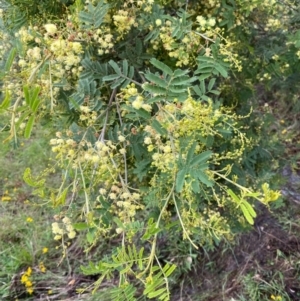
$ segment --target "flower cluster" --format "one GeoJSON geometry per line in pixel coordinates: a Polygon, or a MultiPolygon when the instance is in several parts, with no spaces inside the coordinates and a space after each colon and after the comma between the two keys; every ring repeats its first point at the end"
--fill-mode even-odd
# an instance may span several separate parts
{"type": "Polygon", "coordinates": [[[46,268],[43,262],[40,262],[39,265],[39,270],[43,273],[45,273],[47,269],[46,268]]]}
{"type": "Polygon", "coordinates": [[[33,287],[33,283],[31,279],[32,273],[32,269],[31,267],[27,267],[29,268],[22,274],[21,279],[21,283],[26,287],[26,291],[30,294],[32,294],[34,291],[33,287]]]}
{"type": "Polygon", "coordinates": [[[152,108],[151,105],[148,104],[144,102],[144,98],[139,92],[134,83],[131,84],[126,87],[127,88],[122,89],[122,93],[120,95],[125,101],[127,105],[131,105],[135,110],[143,109],[149,112],[151,112],[152,108]]]}
{"type": "Polygon", "coordinates": [[[222,39],[222,43],[220,43],[220,53],[223,57],[223,61],[226,62],[228,62],[232,68],[236,68],[237,71],[242,71],[242,62],[237,53],[236,52],[235,54],[233,49],[237,46],[238,42],[232,41],[229,39],[222,39]]]}
{"type": "Polygon", "coordinates": [[[6,201],[11,201],[12,199],[11,195],[10,197],[8,191],[9,190],[6,190],[1,197],[1,201],[5,202],[6,201]]]}
{"type": "Polygon", "coordinates": [[[211,209],[207,208],[202,211],[203,212],[198,212],[194,210],[190,209],[183,209],[181,217],[184,222],[186,226],[187,232],[183,232],[183,238],[186,239],[188,235],[192,235],[192,229],[195,228],[199,229],[204,233],[201,236],[202,241],[199,243],[203,244],[213,245],[213,236],[215,237],[217,239],[224,237],[230,238],[231,234],[230,231],[230,227],[226,218],[222,217],[220,213],[216,210],[211,209]],[[214,235],[212,236],[207,234],[206,232],[210,232],[214,235]]]}
{"type": "Polygon", "coordinates": [[[200,26],[200,29],[203,30],[207,29],[207,28],[209,29],[215,26],[216,25],[216,21],[215,18],[209,18],[207,19],[202,16],[197,16],[197,18],[196,19],[200,26]]]}
{"type": "Polygon", "coordinates": [[[126,10],[119,10],[113,17],[114,23],[116,27],[117,32],[121,34],[122,35],[128,33],[131,28],[133,25],[137,27],[138,25],[135,20],[134,16],[130,16],[128,11],[126,10]]]}
{"type": "MultiPolygon", "coordinates": [[[[149,48],[148,52],[154,51],[154,52],[162,48],[167,51],[169,57],[176,60],[176,66],[184,66],[193,65],[195,57],[198,53],[203,47],[203,41],[200,35],[193,31],[187,30],[185,35],[180,39],[178,39],[172,35],[172,33],[176,26],[175,22],[172,23],[170,20],[165,21],[163,25],[162,21],[159,18],[156,22],[156,26],[159,26],[159,34],[158,39],[152,39],[150,42],[152,46],[152,50],[149,48]]],[[[152,30],[153,29],[153,25],[150,25],[149,29],[152,30]]]]}
{"type": "Polygon", "coordinates": [[[69,239],[71,239],[75,238],[76,234],[76,233],[73,227],[69,218],[68,217],[64,217],[62,220],[62,224],[60,224],[57,222],[52,223],[52,233],[55,234],[54,240],[61,240],[65,234],[66,234],[69,239]]]}
{"type": "MultiPolygon", "coordinates": [[[[112,202],[112,207],[116,212],[121,221],[126,225],[133,221],[138,209],[143,211],[144,207],[141,202],[141,194],[136,190],[138,192],[130,191],[127,187],[123,187],[119,185],[112,185],[110,188],[110,192],[103,188],[99,190],[100,195],[104,196],[112,202]]],[[[115,230],[119,233],[125,229],[119,228],[115,230]]]]}
{"type": "Polygon", "coordinates": [[[86,126],[90,126],[94,125],[95,122],[97,118],[97,113],[96,111],[92,111],[88,106],[80,106],[79,108],[80,112],[80,116],[79,118],[80,120],[85,122],[86,126]]]}
{"type": "Polygon", "coordinates": [[[282,24],[281,20],[273,18],[269,18],[265,26],[264,30],[267,31],[271,31],[269,30],[275,31],[281,28],[282,24]]]}

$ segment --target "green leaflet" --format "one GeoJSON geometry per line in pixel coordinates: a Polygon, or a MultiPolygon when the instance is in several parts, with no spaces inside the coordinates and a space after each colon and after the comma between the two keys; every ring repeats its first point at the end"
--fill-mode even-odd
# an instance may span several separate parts
{"type": "Polygon", "coordinates": [[[23,88],[24,95],[25,101],[28,106],[30,106],[31,102],[30,96],[29,89],[28,85],[25,85],[23,88]]]}
{"type": "Polygon", "coordinates": [[[167,88],[168,84],[164,81],[164,79],[157,75],[152,73],[147,73],[146,75],[145,73],[145,78],[151,82],[155,84],[160,87],[165,88],[167,88]]]}
{"type": "Polygon", "coordinates": [[[213,181],[210,180],[206,173],[199,170],[197,174],[198,176],[198,178],[200,181],[201,182],[206,185],[206,186],[211,187],[214,185],[213,181]]]}
{"type": "Polygon", "coordinates": [[[117,63],[112,60],[111,60],[108,62],[109,64],[113,69],[116,73],[117,75],[121,76],[122,74],[122,72],[117,63]]]}
{"type": "Polygon", "coordinates": [[[68,187],[64,189],[61,193],[56,196],[53,194],[51,194],[51,200],[54,207],[60,206],[65,204],[66,198],[68,191],[68,187]]]}
{"type": "Polygon", "coordinates": [[[80,231],[88,229],[90,226],[86,223],[80,222],[82,223],[76,223],[72,224],[73,228],[78,231],[80,231]]]}
{"type": "Polygon", "coordinates": [[[123,73],[127,75],[128,73],[128,62],[125,58],[125,60],[123,60],[123,65],[122,63],[123,67],[123,73]]]}
{"type": "MultiPolygon", "coordinates": [[[[238,204],[242,211],[244,216],[248,222],[249,224],[253,225],[254,223],[254,219],[257,215],[251,204],[246,201],[247,200],[241,199],[230,189],[228,189],[227,192],[237,204],[238,204]]],[[[255,195],[257,194],[252,194],[255,195]]]]}
{"type": "Polygon", "coordinates": [[[228,74],[225,68],[219,64],[217,64],[216,63],[215,68],[222,76],[226,78],[227,76],[228,78],[228,74]]]}
{"type": "Polygon", "coordinates": [[[17,50],[14,46],[10,51],[10,52],[6,61],[4,68],[5,71],[8,72],[10,71],[12,65],[17,53],[17,50]]]}
{"type": "Polygon", "coordinates": [[[24,132],[24,136],[26,139],[30,138],[33,126],[34,125],[35,115],[31,115],[33,116],[30,116],[27,122],[24,132]]]}
{"type": "Polygon", "coordinates": [[[148,83],[144,83],[146,84],[143,84],[143,89],[148,92],[155,94],[158,94],[163,95],[167,94],[167,90],[165,88],[158,86],[153,85],[148,83]]]}
{"type": "Polygon", "coordinates": [[[198,80],[198,77],[181,76],[177,76],[176,73],[176,71],[183,71],[180,69],[176,69],[173,75],[172,80],[171,79],[170,85],[176,86],[179,85],[190,85],[197,80],[198,80]]]}
{"type": "Polygon", "coordinates": [[[211,73],[206,73],[202,74],[200,77],[199,75],[199,79],[200,81],[206,79],[211,76],[211,73]]]}
{"type": "Polygon", "coordinates": [[[94,229],[90,229],[86,234],[86,239],[89,244],[92,244],[95,238],[95,234],[93,230],[94,229]]]}
{"type": "Polygon", "coordinates": [[[38,96],[41,90],[41,87],[39,86],[29,87],[28,85],[24,85],[23,88],[24,96],[26,104],[29,106],[33,113],[36,113],[38,109],[40,102],[40,100],[38,96]]]}
{"type": "Polygon", "coordinates": [[[194,193],[199,193],[201,191],[199,183],[197,180],[193,180],[191,183],[191,186],[194,193]]]}
{"type": "Polygon", "coordinates": [[[149,292],[148,294],[148,298],[152,299],[158,297],[158,296],[163,294],[166,290],[165,288],[161,288],[161,289],[156,290],[152,292],[149,292]]]}
{"type": "Polygon", "coordinates": [[[210,91],[210,89],[211,91],[215,83],[216,79],[214,78],[212,78],[209,82],[207,89],[210,91]]]}
{"type": "Polygon", "coordinates": [[[26,168],[23,174],[23,179],[27,185],[31,186],[32,187],[40,187],[44,185],[45,181],[43,178],[43,180],[35,181],[32,177],[31,170],[30,168],[26,168]]]}
{"type": "Polygon", "coordinates": [[[111,86],[111,89],[115,89],[120,86],[122,85],[122,84],[125,80],[124,78],[120,78],[116,80],[111,84],[110,88],[111,86]]]}
{"type": "Polygon", "coordinates": [[[176,182],[175,187],[177,192],[181,192],[183,188],[185,180],[185,177],[187,173],[187,169],[185,168],[181,169],[177,174],[176,178],[176,182]]]}
{"type": "Polygon", "coordinates": [[[251,215],[254,219],[257,215],[251,204],[244,200],[243,201],[242,203],[248,211],[250,215],[251,215]]]}
{"type": "Polygon", "coordinates": [[[151,125],[160,135],[165,136],[168,134],[167,130],[164,128],[162,126],[156,119],[154,119],[151,124],[151,125]]]}
{"type": "Polygon", "coordinates": [[[240,202],[240,200],[238,196],[230,189],[228,189],[227,192],[238,205],[240,202]]]}
{"type": "Polygon", "coordinates": [[[205,151],[203,152],[198,155],[194,156],[190,163],[190,166],[193,167],[201,163],[201,164],[205,162],[211,157],[212,153],[211,151],[205,151]]]}
{"type": "Polygon", "coordinates": [[[248,209],[243,202],[242,204],[241,202],[240,207],[245,217],[249,224],[253,225],[254,223],[253,217],[248,210],[248,209]]]}
{"type": "Polygon", "coordinates": [[[141,271],[144,269],[143,258],[144,247],[142,247],[139,251],[137,258],[138,258],[138,266],[141,271]]]}
{"type": "Polygon", "coordinates": [[[204,80],[203,79],[200,83],[200,87],[202,94],[205,94],[206,92],[206,88],[204,80]]]}
{"type": "Polygon", "coordinates": [[[5,96],[3,100],[0,105],[0,110],[6,110],[10,105],[11,99],[11,95],[10,93],[6,88],[5,92],[5,96]]]}
{"type": "Polygon", "coordinates": [[[120,78],[120,75],[118,74],[111,74],[106,76],[105,76],[101,79],[105,82],[106,81],[110,81],[120,78]]]}
{"type": "Polygon", "coordinates": [[[196,146],[197,146],[197,142],[194,142],[188,151],[186,159],[186,164],[192,166],[191,163],[195,150],[196,146]]]}
{"type": "Polygon", "coordinates": [[[170,75],[170,77],[173,73],[172,69],[170,67],[154,58],[153,57],[150,61],[151,64],[166,74],[170,75]]]}
{"type": "Polygon", "coordinates": [[[140,110],[135,110],[136,114],[141,117],[145,119],[150,119],[151,117],[150,113],[143,109],[138,109],[140,110]]]}

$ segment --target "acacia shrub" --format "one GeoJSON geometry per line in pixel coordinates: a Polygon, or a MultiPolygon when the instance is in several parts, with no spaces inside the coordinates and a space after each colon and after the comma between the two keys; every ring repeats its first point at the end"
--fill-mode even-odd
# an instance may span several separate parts
{"type": "MultiPolygon", "coordinates": [[[[20,135],[29,138],[36,123],[50,122],[57,133],[50,141],[54,162],[53,166],[37,176],[32,176],[29,167],[24,173],[24,179],[41,199],[48,199],[51,206],[62,208],[51,228],[55,238],[65,257],[68,247],[80,231],[85,232],[87,252],[106,238],[113,238],[120,243],[109,248],[102,260],[97,259],[81,269],[86,274],[100,275],[94,286],[94,291],[100,288],[102,282],[117,271],[120,284],[109,291],[113,300],[135,300],[140,287],[146,297],[169,301],[171,295],[169,281],[177,266],[191,265],[190,248],[212,248],[224,238],[231,239],[234,233],[254,223],[256,212],[254,205],[257,201],[267,206],[279,197],[279,192],[270,189],[272,172],[270,164],[260,165],[268,157],[267,144],[262,147],[262,130],[256,114],[248,103],[257,82],[269,83],[273,74],[257,78],[257,70],[263,66],[262,72],[270,66],[255,57],[255,38],[259,27],[264,26],[267,33],[274,27],[285,35],[285,21],[278,24],[277,19],[294,11],[283,2],[263,1],[194,2],[141,0],[137,1],[78,1],[68,6],[59,6],[60,14],[54,18],[48,5],[44,10],[48,13],[33,23],[29,14],[23,16],[23,27],[5,25],[13,29],[13,35],[3,31],[2,36],[3,69],[1,73],[3,97],[0,107],[1,114],[10,117],[9,137],[17,146],[20,135]],[[172,251],[172,257],[160,258],[159,253],[178,236],[185,248],[172,251]],[[50,187],[46,181],[48,174],[62,171],[61,187],[50,187]],[[166,246],[159,245],[161,240],[167,242],[166,246]],[[262,22],[255,16],[265,16],[262,22]]],[[[277,61],[282,76],[288,71],[283,58],[277,61]]],[[[297,55],[297,44],[291,46],[292,55],[297,55]]],[[[22,9],[19,4],[15,3],[14,9],[22,9]]]]}

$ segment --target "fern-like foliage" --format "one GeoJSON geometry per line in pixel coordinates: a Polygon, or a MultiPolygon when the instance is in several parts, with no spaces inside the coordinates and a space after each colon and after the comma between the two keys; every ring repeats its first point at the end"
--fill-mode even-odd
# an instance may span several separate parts
{"type": "Polygon", "coordinates": [[[94,104],[89,106],[93,109],[99,109],[102,107],[102,103],[100,99],[101,95],[100,91],[97,86],[97,84],[95,80],[90,80],[86,78],[81,78],[78,82],[78,87],[77,92],[70,96],[70,103],[69,105],[70,109],[77,108],[85,102],[83,101],[88,101],[91,105],[91,103],[94,104]]]}
{"type": "Polygon", "coordinates": [[[120,86],[123,88],[127,86],[132,80],[132,78],[134,75],[134,67],[128,65],[128,61],[127,60],[123,60],[121,67],[122,65],[121,69],[118,64],[112,60],[111,59],[108,63],[111,67],[115,73],[103,77],[102,79],[104,82],[107,81],[112,81],[112,84],[109,86],[113,89],[114,89],[120,86]]]}
{"type": "Polygon", "coordinates": [[[151,64],[162,72],[161,75],[153,73],[149,71],[145,74],[145,78],[150,82],[143,84],[143,89],[153,95],[153,97],[149,98],[148,103],[153,103],[161,101],[173,101],[175,97],[180,101],[184,101],[188,96],[189,87],[199,78],[195,77],[188,76],[189,70],[185,70],[177,69],[173,72],[172,68],[154,58],[150,60],[151,64]]]}
{"type": "Polygon", "coordinates": [[[87,29],[99,28],[109,8],[109,5],[107,4],[102,0],[98,1],[97,7],[89,3],[87,6],[87,11],[81,11],[79,15],[79,18],[82,23],[82,28],[87,29]]]}
{"type": "Polygon", "coordinates": [[[148,277],[147,282],[145,286],[144,295],[151,299],[166,301],[170,300],[170,293],[168,285],[168,278],[172,274],[176,267],[175,265],[171,265],[167,263],[162,269],[160,266],[156,266],[151,270],[152,274],[148,277]]]}
{"type": "Polygon", "coordinates": [[[64,15],[67,11],[67,7],[73,3],[73,0],[61,0],[57,1],[53,0],[46,1],[32,0],[5,0],[3,5],[5,10],[4,22],[7,27],[14,32],[21,28],[21,27],[30,23],[34,21],[35,24],[45,18],[49,20],[54,19],[58,19],[64,15]]]}
{"type": "Polygon", "coordinates": [[[127,279],[128,275],[135,276],[137,281],[143,281],[145,288],[143,294],[151,299],[166,301],[170,300],[170,292],[168,284],[168,279],[176,268],[176,265],[167,263],[164,267],[160,265],[151,266],[147,274],[145,272],[145,264],[148,262],[149,258],[144,256],[144,248],[137,249],[135,245],[132,244],[118,248],[112,256],[113,261],[109,262],[105,260],[95,265],[94,263],[90,262],[88,267],[81,267],[83,272],[87,275],[94,275],[101,274],[98,280],[95,284],[95,291],[100,287],[103,280],[111,274],[113,270],[118,270],[120,277],[122,280],[119,286],[108,290],[112,301],[121,301],[125,300],[132,301],[136,301],[136,287],[129,283],[127,279]]]}
{"type": "Polygon", "coordinates": [[[85,57],[81,62],[81,63],[84,68],[83,72],[80,74],[80,78],[83,79],[97,80],[101,82],[102,78],[108,74],[108,64],[106,63],[101,63],[97,61],[92,61],[89,57],[85,57]]]}

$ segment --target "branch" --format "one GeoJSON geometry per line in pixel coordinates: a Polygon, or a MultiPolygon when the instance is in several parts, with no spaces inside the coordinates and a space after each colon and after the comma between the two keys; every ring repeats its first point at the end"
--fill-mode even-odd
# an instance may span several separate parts
{"type": "Polygon", "coordinates": [[[106,129],[108,118],[109,111],[110,107],[112,104],[114,98],[116,94],[116,87],[112,92],[108,105],[107,111],[106,112],[105,121],[100,135],[98,140],[104,143],[104,137],[106,129]]]}

